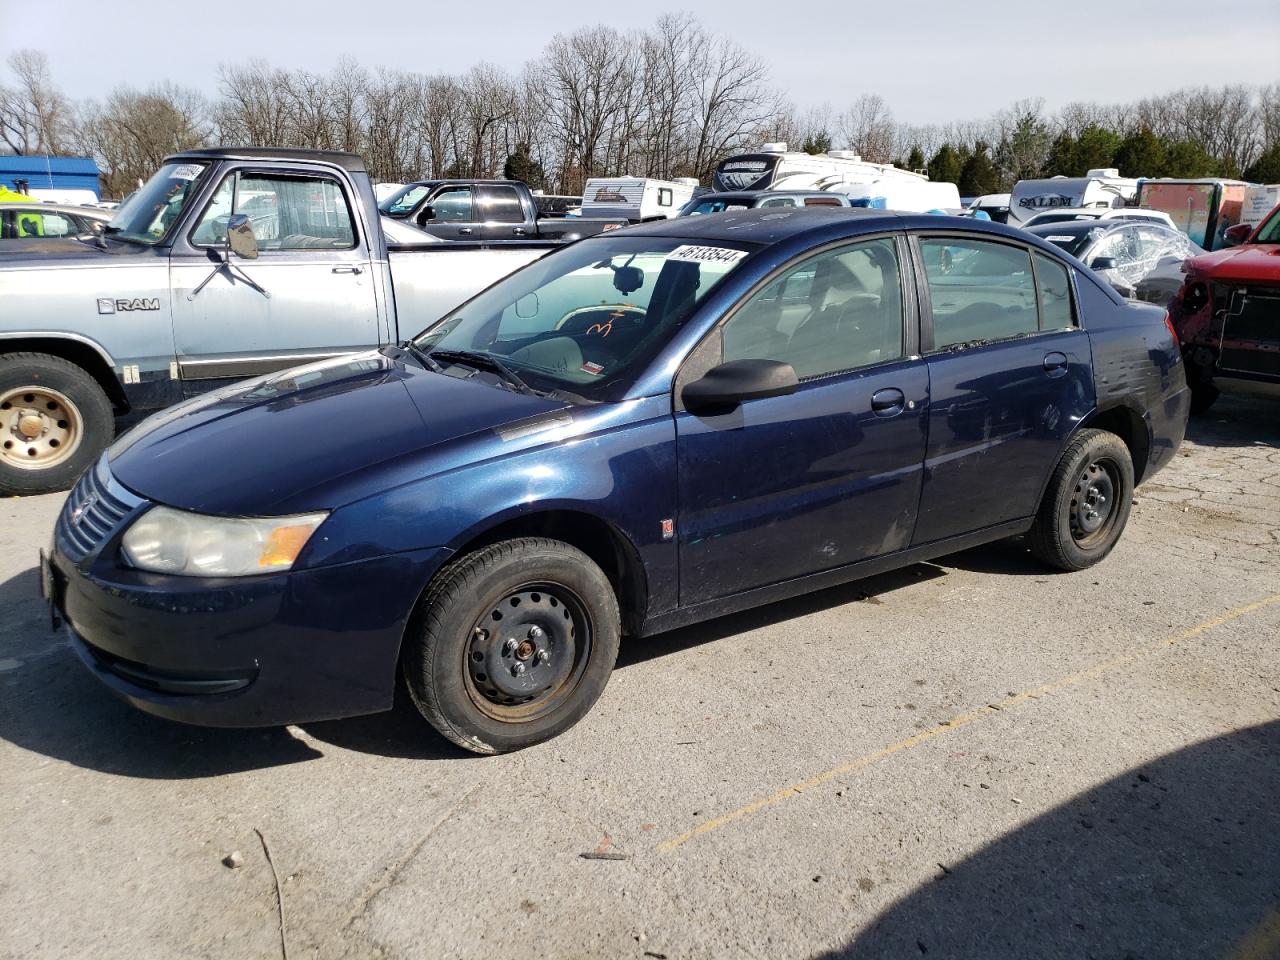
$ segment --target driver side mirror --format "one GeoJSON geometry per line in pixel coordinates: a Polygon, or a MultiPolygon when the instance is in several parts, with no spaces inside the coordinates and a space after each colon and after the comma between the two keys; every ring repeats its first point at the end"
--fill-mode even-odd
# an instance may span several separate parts
{"type": "Polygon", "coordinates": [[[768,359],[743,359],[723,363],[709,370],[703,377],[684,386],[680,395],[686,407],[693,412],[724,412],[745,401],[792,394],[798,389],[799,381],[792,364],[768,359]]]}
{"type": "Polygon", "coordinates": [[[1095,271],[1108,271],[1117,268],[1117,261],[1115,257],[1101,256],[1093,259],[1088,266],[1095,271]]]}
{"type": "Polygon", "coordinates": [[[1228,228],[1224,234],[1224,245],[1228,247],[1235,246],[1245,243],[1253,233],[1254,226],[1246,223],[1238,223],[1228,228]]]}
{"type": "Polygon", "coordinates": [[[436,219],[436,212],[434,208],[431,204],[426,204],[421,209],[416,220],[420,226],[436,219]]]}
{"type": "Polygon", "coordinates": [[[234,214],[228,219],[227,234],[227,243],[231,251],[237,256],[244,259],[257,259],[259,254],[257,242],[249,216],[245,214],[234,214]]]}

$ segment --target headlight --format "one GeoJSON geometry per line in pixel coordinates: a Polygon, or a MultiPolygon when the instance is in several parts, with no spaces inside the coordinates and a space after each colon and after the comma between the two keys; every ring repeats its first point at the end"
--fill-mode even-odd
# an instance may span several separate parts
{"type": "Polygon", "coordinates": [[[157,506],[146,512],[127,530],[122,541],[122,555],[129,565],[145,571],[185,576],[225,577],[257,575],[289,569],[315,530],[328,515],[323,513],[266,518],[225,518],[208,516],[157,506]]]}

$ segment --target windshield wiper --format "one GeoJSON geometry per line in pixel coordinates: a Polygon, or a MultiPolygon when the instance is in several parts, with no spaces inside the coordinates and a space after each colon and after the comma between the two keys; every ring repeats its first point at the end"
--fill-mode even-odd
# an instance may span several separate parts
{"type": "Polygon", "coordinates": [[[522,379],[504,362],[493,355],[486,352],[438,348],[425,355],[431,358],[458,361],[479,368],[487,368],[495,372],[518,392],[530,395],[544,395],[531,387],[522,379]]]}
{"type": "Polygon", "coordinates": [[[443,367],[411,339],[408,339],[398,344],[399,348],[409,353],[421,362],[427,369],[438,373],[443,372],[443,367]]]}

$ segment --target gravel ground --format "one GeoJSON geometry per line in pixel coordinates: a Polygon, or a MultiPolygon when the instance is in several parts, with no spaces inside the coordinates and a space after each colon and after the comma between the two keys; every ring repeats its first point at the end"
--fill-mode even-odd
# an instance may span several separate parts
{"type": "Polygon", "coordinates": [[[663,957],[1280,958],[1280,404],[1225,398],[1209,417],[1195,421],[1175,462],[1140,490],[1127,533],[1111,557],[1093,570],[1062,576],[1037,567],[1017,544],[1001,544],[629,645],[599,706],[566,737],[514,756],[465,756],[434,735],[405,702],[386,716],[257,731],[198,730],[143,716],[110,698],[51,630],[36,591],[35,553],[47,538],[62,496],[0,501],[0,957],[663,957]]]}

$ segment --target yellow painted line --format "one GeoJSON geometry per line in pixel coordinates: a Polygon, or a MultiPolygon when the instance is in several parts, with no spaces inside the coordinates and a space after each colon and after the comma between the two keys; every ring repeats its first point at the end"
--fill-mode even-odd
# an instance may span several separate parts
{"type": "Polygon", "coordinates": [[[699,836],[713,831],[837,778],[869,766],[879,761],[1007,709],[1074,685],[1085,682],[1158,651],[1177,645],[1248,614],[1280,602],[1280,593],[1233,609],[1172,636],[1033,689],[1026,690],[944,721],[935,727],[781,789],[776,792],[701,824],[685,833],[662,842],[656,848],[662,852],[668,852],[699,836]]]}

